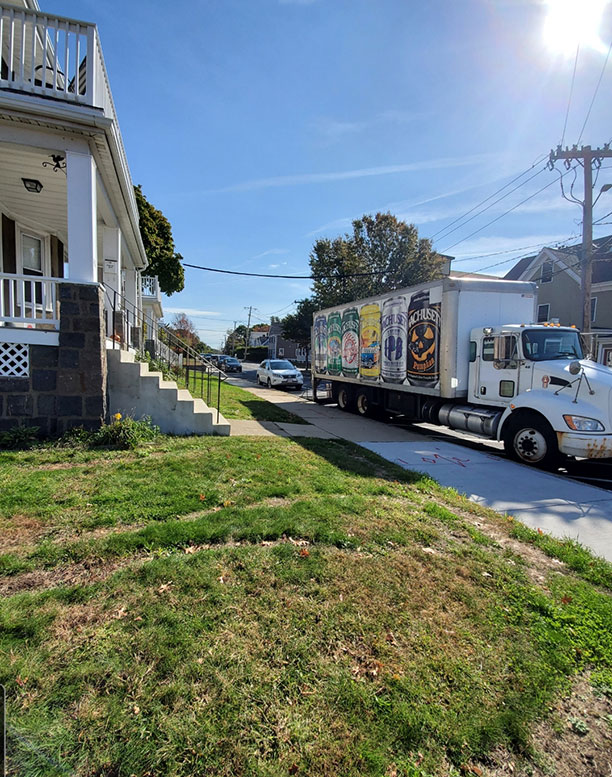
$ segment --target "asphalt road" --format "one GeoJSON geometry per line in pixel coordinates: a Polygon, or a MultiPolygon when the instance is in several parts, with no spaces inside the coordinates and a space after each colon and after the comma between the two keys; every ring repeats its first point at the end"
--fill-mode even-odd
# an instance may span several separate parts
{"type": "MultiPolygon", "coordinates": [[[[417,424],[410,424],[399,418],[386,421],[377,422],[388,424],[396,427],[409,429],[413,433],[422,434],[424,439],[435,440],[441,442],[449,442],[462,445],[473,450],[504,457],[503,445],[497,441],[483,439],[467,433],[460,431],[425,423],[417,424]]],[[[558,474],[569,478],[612,491],[612,460],[597,461],[593,460],[569,460],[558,470],[558,474]]],[[[240,375],[234,374],[229,375],[228,379],[232,384],[245,388],[252,388],[257,385],[256,363],[243,363],[243,371],[240,375]]],[[[285,390],[288,395],[305,395],[311,388],[310,371],[302,370],[304,377],[304,386],[301,392],[293,390],[285,390]]]]}

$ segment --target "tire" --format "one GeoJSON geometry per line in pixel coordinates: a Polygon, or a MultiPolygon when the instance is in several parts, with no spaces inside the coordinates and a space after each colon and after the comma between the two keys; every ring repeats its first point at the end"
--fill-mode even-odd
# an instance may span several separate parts
{"type": "Polygon", "coordinates": [[[268,389],[271,389],[272,387],[271,379],[269,377],[266,384],[268,389]]]}
{"type": "Polygon", "coordinates": [[[347,412],[351,410],[351,400],[349,391],[345,386],[340,386],[337,393],[337,401],[338,407],[342,410],[347,412]]]}
{"type": "Polygon", "coordinates": [[[371,414],[371,406],[369,398],[366,392],[359,392],[357,395],[355,405],[357,414],[363,417],[367,416],[371,414]]]}
{"type": "Polygon", "coordinates": [[[509,421],[503,433],[503,440],[505,452],[508,457],[521,463],[546,469],[551,469],[560,463],[560,456],[556,436],[550,424],[542,417],[533,414],[531,415],[524,415],[518,419],[509,421]]]}

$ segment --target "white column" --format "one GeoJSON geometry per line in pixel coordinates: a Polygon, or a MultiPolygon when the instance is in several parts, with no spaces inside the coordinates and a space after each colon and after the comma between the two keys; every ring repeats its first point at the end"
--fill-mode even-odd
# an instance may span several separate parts
{"type": "Polygon", "coordinates": [[[108,288],[121,293],[121,231],[117,228],[103,227],[102,234],[103,258],[103,282],[108,288]]]}
{"type": "Polygon", "coordinates": [[[97,263],[97,208],[96,185],[96,164],[91,154],[67,151],[66,156],[67,189],[68,241],[68,256],[69,280],[77,282],[98,282],[97,263]]]}
{"type": "Polygon", "coordinates": [[[125,295],[126,299],[132,306],[137,307],[138,302],[137,293],[137,288],[138,272],[132,267],[130,268],[126,268],[125,283],[125,295]]]}

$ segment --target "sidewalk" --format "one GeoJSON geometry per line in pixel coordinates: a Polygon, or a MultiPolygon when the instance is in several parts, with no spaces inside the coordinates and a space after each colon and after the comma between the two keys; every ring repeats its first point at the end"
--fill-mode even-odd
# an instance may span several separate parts
{"type": "Polygon", "coordinates": [[[275,389],[247,388],[253,393],[306,420],[310,425],[249,421],[231,421],[231,434],[276,435],[287,437],[317,437],[325,439],[345,439],[358,444],[407,469],[422,472],[434,478],[442,485],[454,488],[474,502],[514,516],[533,529],[541,529],[559,538],[570,537],[590,548],[594,553],[612,561],[612,492],[522,465],[496,455],[438,439],[342,411],[334,406],[317,405],[299,397],[275,389]]]}

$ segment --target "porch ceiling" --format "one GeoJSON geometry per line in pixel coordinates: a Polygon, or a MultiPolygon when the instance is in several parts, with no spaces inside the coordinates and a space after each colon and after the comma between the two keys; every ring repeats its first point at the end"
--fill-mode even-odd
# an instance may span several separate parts
{"type": "Polygon", "coordinates": [[[65,172],[52,170],[53,164],[48,151],[28,148],[0,142],[0,209],[8,215],[31,229],[56,235],[67,244],[67,180],[65,172]],[[29,193],[23,185],[22,178],[37,179],[43,186],[41,193],[29,193]],[[52,166],[42,167],[45,161],[50,162],[52,166]]]}

